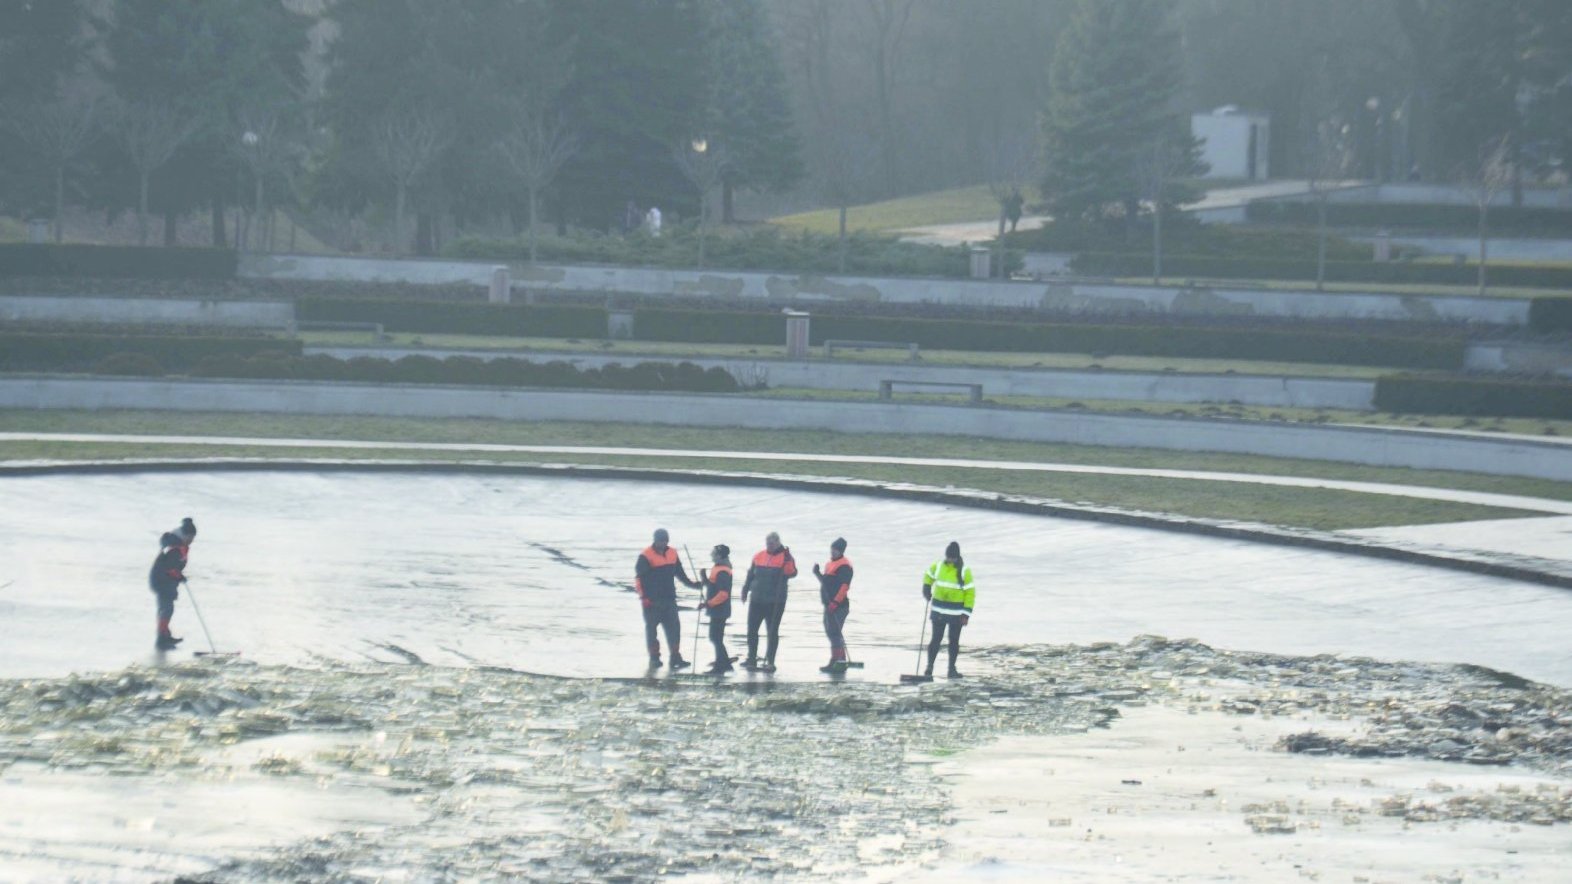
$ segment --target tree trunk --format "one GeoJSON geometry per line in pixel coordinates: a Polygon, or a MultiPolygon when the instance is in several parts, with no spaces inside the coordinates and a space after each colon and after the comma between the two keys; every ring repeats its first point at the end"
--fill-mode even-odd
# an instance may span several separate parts
{"type": "Polygon", "coordinates": [[[847,246],[847,220],[848,206],[844,200],[839,207],[838,259],[838,272],[844,274],[846,270],[847,246]]]}
{"type": "Polygon", "coordinates": [[[139,177],[138,230],[138,244],[146,247],[148,232],[147,228],[148,200],[150,170],[143,170],[139,177]]]}
{"type": "Polygon", "coordinates": [[[63,241],[63,229],[64,177],[64,164],[56,166],[55,194],[53,224],[54,241],[57,245],[63,241]]]}
{"type": "Polygon", "coordinates": [[[1004,239],[1007,223],[1007,211],[1005,205],[1001,200],[1000,214],[997,239],[997,252],[999,257],[997,271],[1000,279],[1007,279],[1007,274],[1005,267],[1004,255],[1005,247],[1004,239]]]}
{"type": "Polygon", "coordinates": [[[1488,197],[1481,201],[1479,212],[1479,258],[1478,281],[1478,295],[1485,296],[1487,288],[1488,234],[1487,220],[1488,213],[1488,197]]]}
{"type": "Polygon", "coordinates": [[[734,189],[731,183],[726,181],[722,181],[722,221],[723,225],[735,223],[734,204],[734,189]]]}
{"type": "Polygon", "coordinates": [[[1324,290],[1327,241],[1327,198],[1325,194],[1321,194],[1318,198],[1318,224],[1317,275],[1316,286],[1318,292],[1324,290]]]}
{"type": "Polygon", "coordinates": [[[257,174],[255,183],[254,206],[255,219],[252,225],[254,232],[252,246],[252,251],[259,252],[266,251],[265,233],[266,229],[266,216],[264,212],[264,192],[262,176],[257,174]]]}
{"type": "Polygon", "coordinates": [[[225,215],[221,201],[218,196],[214,194],[211,204],[211,245],[216,248],[225,248],[227,244],[227,237],[225,219],[225,215]]]}
{"type": "Polygon", "coordinates": [[[537,262],[537,245],[538,241],[537,226],[537,192],[532,186],[528,191],[528,223],[529,245],[529,260],[532,265],[537,262]]]}
{"type": "Polygon", "coordinates": [[[700,192],[698,224],[699,228],[698,269],[703,270],[705,266],[707,233],[706,226],[707,204],[706,193],[700,192]]]}
{"type": "Polygon", "coordinates": [[[177,229],[178,215],[174,209],[167,209],[164,213],[164,236],[163,238],[165,247],[174,247],[178,242],[178,233],[177,229]]]}
{"type": "Polygon", "coordinates": [[[394,227],[392,247],[394,256],[402,256],[404,252],[404,218],[407,188],[403,180],[396,183],[394,227]]]}
{"type": "Polygon", "coordinates": [[[1162,231],[1162,216],[1160,202],[1154,208],[1154,220],[1153,250],[1154,254],[1153,277],[1154,284],[1160,284],[1163,268],[1162,231]]]}

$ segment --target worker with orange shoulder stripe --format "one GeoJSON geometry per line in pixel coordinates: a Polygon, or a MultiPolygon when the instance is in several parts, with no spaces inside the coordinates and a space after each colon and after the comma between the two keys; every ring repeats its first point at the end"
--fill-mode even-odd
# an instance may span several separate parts
{"type": "Polygon", "coordinates": [[[754,556],[741,592],[741,600],[749,602],[747,631],[748,653],[744,666],[751,671],[773,672],[779,643],[779,628],[785,607],[789,580],[797,575],[796,564],[789,548],[782,545],[778,532],[770,532],[766,537],[765,548],[754,556]],[[768,642],[765,661],[758,661],[758,639],[761,624],[768,627],[768,642]]]}
{"type": "Polygon", "coordinates": [[[709,624],[709,638],[715,651],[715,660],[709,670],[713,675],[733,671],[732,660],[724,645],[724,635],[726,624],[731,614],[731,595],[733,587],[733,571],[729,557],[729,546],[718,543],[711,552],[713,567],[707,571],[702,568],[699,572],[700,582],[703,589],[699,608],[707,612],[709,624]]]}
{"type": "Polygon", "coordinates": [[[680,656],[680,625],[676,595],[675,580],[691,588],[698,588],[699,584],[687,576],[676,550],[669,546],[669,533],[664,529],[656,529],[652,544],[642,552],[636,563],[635,589],[640,599],[643,611],[650,669],[659,668],[662,664],[657,628],[663,628],[671,652],[670,667],[673,671],[685,668],[691,664],[680,656]]]}
{"type": "Polygon", "coordinates": [[[813,572],[820,582],[821,602],[824,606],[824,627],[831,646],[831,660],[820,670],[829,673],[844,672],[848,664],[843,631],[849,612],[849,593],[853,572],[852,563],[844,554],[847,544],[845,538],[838,538],[831,544],[829,561],[821,568],[819,564],[814,565],[813,572]]]}

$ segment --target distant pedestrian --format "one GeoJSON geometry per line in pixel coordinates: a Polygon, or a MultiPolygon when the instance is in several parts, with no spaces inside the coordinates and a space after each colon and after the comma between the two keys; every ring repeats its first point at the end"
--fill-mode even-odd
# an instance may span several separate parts
{"type": "Polygon", "coordinates": [[[853,574],[852,562],[844,555],[847,544],[845,538],[838,538],[831,544],[829,561],[822,568],[818,564],[814,565],[813,572],[820,582],[821,603],[824,607],[824,628],[830,644],[831,655],[830,662],[820,670],[829,673],[844,672],[848,666],[846,648],[843,632],[849,613],[849,592],[853,574]]]}
{"type": "Polygon", "coordinates": [[[1014,233],[1021,218],[1024,204],[1024,199],[1019,188],[1015,188],[1005,200],[1004,206],[1010,232],[1014,233]]]}
{"type": "Polygon", "coordinates": [[[656,529],[651,547],[643,551],[636,563],[635,589],[640,599],[643,612],[650,669],[662,666],[660,642],[656,631],[663,628],[670,650],[670,667],[674,672],[691,665],[680,656],[680,625],[676,597],[675,580],[691,588],[698,588],[699,584],[687,576],[676,551],[669,546],[669,535],[665,529],[656,529]]]}
{"type": "Polygon", "coordinates": [[[636,202],[630,199],[626,204],[622,227],[624,233],[631,234],[639,228],[644,217],[636,202]]]}
{"type": "Polygon", "coordinates": [[[661,235],[662,215],[657,206],[651,206],[646,216],[646,224],[649,232],[652,237],[658,237],[661,235]]]}
{"type": "Polygon", "coordinates": [[[774,672],[776,656],[779,644],[779,628],[786,604],[788,581],[797,575],[796,563],[789,548],[782,545],[778,533],[772,532],[766,536],[765,548],[754,556],[742,590],[741,599],[749,604],[747,633],[748,653],[744,666],[751,671],[774,672]],[[760,625],[767,626],[768,640],[766,655],[761,663],[757,656],[760,625]]]}
{"type": "Polygon", "coordinates": [[[160,539],[160,552],[150,570],[149,579],[150,588],[157,598],[157,634],[155,647],[162,651],[174,649],[183,639],[172,636],[170,627],[179,586],[186,581],[184,570],[188,561],[190,545],[194,542],[197,530],[192,518],[186,516],[175,530],[164,533],[160,539]]]}
{"type": "Polygon", "coordinates": [[[707,571],[700,569],[699,576],[703,594],[699,607],[706,611],[709,622],[709,638],[714,649],[715,659],[709,671],[714,674],[722,674],[733,670],[731,658],[724,645],[725,626],[731,615],[731,596],[733,589],[733,571],[729,557],[729,546],[719,543],[711,551],[713,567],[707,571]]]}
{"type": "Polygon", "coordinates": [[[965,565],[958,542],[952,541],[947,546],[944,559],[930,566],[923,577],[922,595],[931,602],[931,619],[932,637],[928,649],[926,675],[931,678],[943,637],[948,633],[949,678],[963,677],[957,668],[961,629],[968,624],[974,606],[975,587],[971,570],[965,565]]]}

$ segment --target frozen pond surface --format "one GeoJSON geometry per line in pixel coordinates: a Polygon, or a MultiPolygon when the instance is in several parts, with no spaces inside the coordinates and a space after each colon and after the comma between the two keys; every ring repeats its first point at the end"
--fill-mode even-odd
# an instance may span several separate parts
{"type": "MultiPolygon", "coordinates": [[[[1131,860],[1130,872],[1269,881],[1304,874],[1554,880],[1572,859],[1572,656],[1564,639],[1572,592],[1380,561],[1087,523],[842,495],[567,479],[279,473],[21,478],[0,483],[0,613],[9,635],[0,648],[0,880],[251,881],[645,880],[656,877],[908,880],[1033,879],[1131,860]],[[634,558],[658,524],[701,557],[715,541],[731,544],[740,571],[768,530],[779,530],[807,572],[835,536],[846,536],[857,571],[849,639],[867,668],[836,684],[816,671],[827,655],[810,576],[796,582],[776,679],[645,680],[639,608],[628,588],[634,558]],[[923,569],[951,538],[961,540],[980,586],[963,681],[895,688],[895,674],[911,667],[923,569]],[[151,654],[153,604],[144,582],[158,534],[189,513],[201,527],[189,573],[217,642],[245,656],[207,661],[151,654]],[[1161,826],[1161,842],[1134,835],[1161,826]]],[[[202,639],[187,597],[175,620],[190,649],[202,639]]]]}
{"type": "MultiPolygon", "coordinates": [[[[273,473],[7,478],[0,492],[0,609],[9,637],[0,648],[0,677],[55,675],[151,662],[154,611],[145,576],[160,534],[191,514],[201,529],[188,574],[217,643],[262,663],[417,659],[435,665],[490,665],[559,676],[629,676],[641,673],[645,656],[638,605],[630,591],[634,559],[660,525],[703,562],[715,542],[729,543],[740,578],[767,531],[778,530],[803,566],[785,614],[779,678],[813,678],[828,655],[810,565],[824,560],[830,540],[844,535],[856,570],[848,638],[869,679],[888,681],[909,668],[921,618],[920,576],[951,539],[959,540],[979,582],[977,614],[964,636],[969,646],[1122,641],[1141,633],[1193,638],[1219,647],[1290,654],[1340,653],[1388,659],[1474,663],[1565,686],[1572,685],[1572,643],[1565,642],[1565,624],[1572,623],[1572,592],[1468,574],[1327,553],[1093,523],[852,496],[674,484],[538,478],[273,473]]],[[[177,605],[176,628],[191,649],[203,641],[188,597],[177,605]]],[[[692,612],[683,615],[684,655],[691,654],[692,612]]],[[[741,639],[740,611],[728,632],[734,648],[741,639]]]]}

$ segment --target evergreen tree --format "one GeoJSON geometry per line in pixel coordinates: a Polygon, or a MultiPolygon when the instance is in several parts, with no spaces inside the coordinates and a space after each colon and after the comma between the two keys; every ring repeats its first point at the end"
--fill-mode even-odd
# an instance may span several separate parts
{"type": "Polygon", "coordinates": [[[797,183],[803,175],[799,142],[777,50],[779,40],[772,30],[761,0],[717,0],[704,8],[708,16],[705,40],[707,80],[706,118],[702,125],[705,136],[725,150],[729,160],[722,178],[722,222],[733,222],[733,193],[740,189],[782,191],[797,183]]]}
{"type": "Polygon", "coordinates": [[[0,123],[0,173],[0,211],[31,212],[49,204],[50,176],[45,164],[37,161],[17,127],[59,96],[62,80],[85,66],[91,36],[83,3],[78,0],[56,0],[47,3],[34,0],[0,0],[0,113],[11,125],[0,123]]]}
{"type": "Polygon", "coordinates": [[[1454,178],[1478,167],[1482,151],[1507,136],[1513,144],[1520,144],[1521,121],[1517,101],[1524,82],[1524,58],[1529,27],[1523,16],[1525,4],[1520,0],[1454,0],[1436,9],[1442,36],[1442,67],[1435,85],[1437,121],[1433,145],[1442,178],[1454,178]]]}
{"type": "Polygon", "coordinates": [[[1042,196],[1060,218],[1101,217],[1120,207],[1128,220],[1134,217],[1142,201],[1142,163],[1157,144],[1174,144],[1182,159],[1164,187],[1162,202],[1171,203],[1191,198],[1179,176],[1201,172],[1198,143],[1188,133],[1188,119],[1176,108],[1183,77],[1178,35],[1168,21],[1173,5],[1165,0],[1074,0],[1069,25],[1060,37],[1050,68],[1049,92],[1041,120],[1044,150],[1042,196]]]}
{"type": "MultiPolygon", "coordinates": [[[[245,171],[241,138],[249,123],[261,117],[277,118],[298,106],[304,78],[302,59],[310,20],[289,10],[281,0],[204,0],[200,3],[169,3],[162,0],[121,0],[107,6],[99,27],[106,33],[106,63],[100,73],[127,109],[158,108],[171,113],[192,133],[162,170],[151,176],[152,207],[169,217],[205,205],[213,210],[215,245],[223,244],[222,207],[233,199],[239,202],[245,171]]],[[[103,198],[113,208],[138,206],[141,174],[130,157],[121,150],[103,183],[103,198]]]]}
{"type": "Polygon", "coordinates": [[[697,0],[557,0],[553,21],[557,42],[573,44],[573,77],[562,94],[565,118],[579,135],[582,146],[562,169],[556,187],[564,195],[557,216],[602,229],[616,225],[628,201],[696,217],[697,203],[693,190],[674,163],[672,148],[703,134],[706,66],[703,49],[703,14],[697,0]]]}

